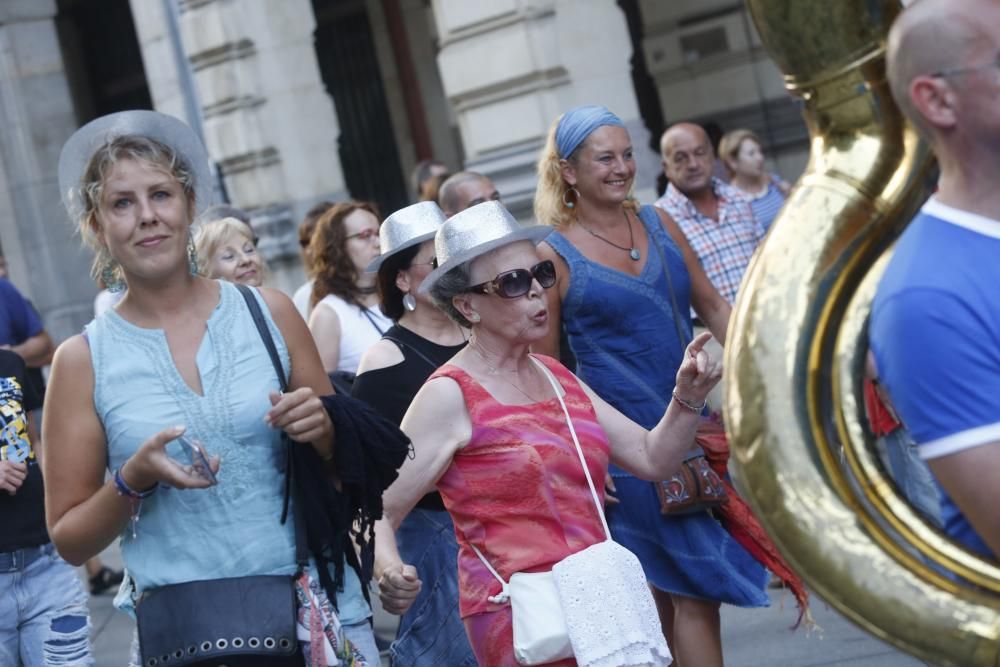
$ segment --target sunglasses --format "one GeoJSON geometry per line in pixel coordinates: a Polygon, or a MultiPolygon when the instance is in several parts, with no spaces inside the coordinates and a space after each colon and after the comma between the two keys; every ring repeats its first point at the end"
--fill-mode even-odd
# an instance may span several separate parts
{"type": "Polygon", "coordinates": [[[507,299],[517,298],[528,293],[531,288],[533,280],[537,280],[542,287],[548,289],[556,283],[556,273],[554,263],[550,260],[546,260],[537,264],[530,269],[516,269],[500,273],[492,280],[469,287],[468,292],[487,294],[492,293],[507,299]]]}
{"type": "Polygon", "coordinates": [[[373,239],[378,239],[380,235],[379,229],[368,228],[357,233],[348,235],[344,238],[349,239],[357,238],[365,241],[369,241],[373,239]]]}

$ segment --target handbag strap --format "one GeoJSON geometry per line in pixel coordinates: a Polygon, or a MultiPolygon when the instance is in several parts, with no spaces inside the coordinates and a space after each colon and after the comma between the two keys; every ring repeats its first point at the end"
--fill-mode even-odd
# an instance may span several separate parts
{"type": "Polygon", "coordinates": [[[379,336],[383,336],[385,332],[379,327],[374,318],[370,313],[368,308],[363,306],[359,306],[359,307],[364,315],[368,320],[373,327],[378,332],[379,336]]]}
{"type": "Polygon", "coordinates": [[[683,331],[680,323],[681,321],[680,310],[677,303],[669,265],[666,259],[665,253],[659,241],[656,237],[656,228],[649,231],[650,240],[657,250],[660,258],[662,267],[666,277],[668,285],[668,291],[672,308],[674,325],[677,331],[678,338],[678,342],[681,348],[681,359],[683,359],[685,348],[685,342],[686,337],[683,331]]]}
{"type": "Polygon", "coordinates": [[[562,409],[579,458],[596,508],[608,540],[612,539],[610,531],[603,508],[587,465],[585,457],[567,407],[560,391],[561,386],[544,363],[532,356],[531,358],[543,372],[550,384],[562,409]]]}
{"type": "MultiPolygon", "coordinates": [[[[612,539],[603,508],[601,504],[580,443],[567,407],[561,393],[561,386],[544,363],[532,356],[532,361],[539,366],[553,390],[564,414],[566,421],[586,478],[587,482],[605,533],[608,540],[612,539]]],[[[506,602],[509,598],[508,584],[492,566],[477,547],[469,542],[470,546],[489,571],[502,584],[502,591],[497,595],[488,597],[489,601],[498,604],[506,602]]]]}
{"type": "MultiPolygon", "coordinates": [[[[253,321],[268,353],[276,374],[281,392],[285,393],[288,389],[287,379],[272,336],[268,327],[266,319],[252,289],[246,285],[234,283],[246,302],[253,321]]],[[[295,445],[289,441],[286,434],[282,432],[281,438],[285,448],[285,475],[281,521],[282,525],[286,522],[290,504],[293,472],[293,460],[291,454],[291,447],[295,445]]],[[[293,524],[295,537],[296,557],[297,564],[302,568],[308,563],[308,552],[301,519],[297,512],[293,512],[293,524]]]]}
{"type": "Polygon", "coordinates": [[[255,296],[252,289],[244,284],[233,283],[241,293],[246,302],[255,325],[268,353],[278,379],[280,389],[282,393],[287,392],[288,386],[283,367],[265,317],[255,296]]]}
{"type": "Polygon", "coordinates": [[[431,366],[432,370],[436,370],[441,365],[436,363],[414,346],[409,344],[398,338],[392,336],[387,333],[383,335],[383,339],[391,341],[404,353],[408,350],[414,353],[429,365],[431,366]]]}

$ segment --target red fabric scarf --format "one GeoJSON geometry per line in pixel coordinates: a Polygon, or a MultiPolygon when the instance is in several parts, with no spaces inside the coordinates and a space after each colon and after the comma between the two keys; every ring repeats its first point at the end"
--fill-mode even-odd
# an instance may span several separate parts
{"type": "Polygon", "coordinates": [[[729,445],[723,426],[715,421],[705,418],[697,429],[696,442],[704,451],[710,466],[722,479],[728,494],[728,501],[714,509],[724,528],[759,562],[776,575],[792,590],[799,608],[799,616],[792,629],[797,628],[805,616],[808,620],[808,594],[802,581],[785,561],[748,505],[738,494],[728,480],[729,445]]]}

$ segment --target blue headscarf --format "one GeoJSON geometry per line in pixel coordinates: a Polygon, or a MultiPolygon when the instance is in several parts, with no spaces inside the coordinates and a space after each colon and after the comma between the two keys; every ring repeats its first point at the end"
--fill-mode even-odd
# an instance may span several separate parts
{"type": "Polygon", "coordinates": [[[625,127],[620,118],[603,106],[588,105],[575,107],[569,110],[563,115],[558,124],[555,137],[557,149],[560,158],[567,159],[593,131],[603,126],[610,126],[625,127]]]}

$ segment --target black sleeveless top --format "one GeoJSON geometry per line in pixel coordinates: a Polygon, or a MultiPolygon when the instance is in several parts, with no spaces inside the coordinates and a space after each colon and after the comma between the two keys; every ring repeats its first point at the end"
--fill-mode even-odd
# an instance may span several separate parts
{"type": "MultiPolygon", "coordinates": [[[[397,324],[384,333],[383,337],[397,345],[404,357],[402,362],[388,367],[367,371],[357,376],[351,392],[353,397],[366,402],[385,418],[399,425],[415,395],[430,375],[465,347],[466,343],[453,346],[438,345],[397,324]]],[[[442,511],[446,510],[437,491],[424,496],[417,504],[418,508],[442,511]]]]}

